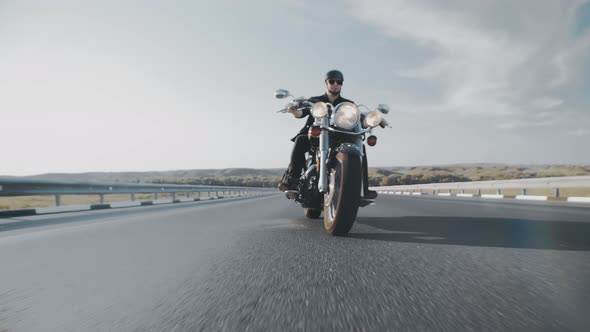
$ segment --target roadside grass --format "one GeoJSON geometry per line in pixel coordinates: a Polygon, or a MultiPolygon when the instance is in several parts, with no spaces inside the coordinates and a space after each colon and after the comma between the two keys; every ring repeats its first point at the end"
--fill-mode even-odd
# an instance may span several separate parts
{"type": "MultiPolygon", "coordinates": [[[[11,210],[33,208],[38,208],[55,206],[55,196],[51,195],[46,195],[44,196],[26,196],[4,197],[0,197],[0,210],[11,210]]],[[[61,205],[81,205],[98,204],[100,203],[100,199],[99,195],[61,195],[61,205]]],[[[113,194],[113,195],[104,195],[104,202],[106,203],[131,201],[131,197],[130,194],[113,194]]],[[[154,194],[135,194],[135,200],[138,201],[155,200],[156,198],[154,194]]],[[[158,194],[158,199],[172,199],[172,194],[167,193],[158,194]]],[[[200,193],[196,192],[192,197],[209,197],[209,193],[205,192],[200,193]]],[[[187,194],[183,193],[176,194],[176,198],[184,198],[189,197],[187,194]]]]}

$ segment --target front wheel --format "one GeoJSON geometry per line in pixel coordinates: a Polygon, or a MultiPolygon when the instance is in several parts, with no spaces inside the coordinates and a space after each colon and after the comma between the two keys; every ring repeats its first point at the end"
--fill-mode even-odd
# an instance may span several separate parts
{"type": "Polygon", "coordinates": [[[319,218],[321,214],[321,210],[320,209],[308,208],[304,208],[304,214],[306,218],[311,219],[317,219],[319,218]]]}
{"type": "Polygon", "coordinates": [[[358,156],[351,155],[344,153],[338,153],[335,159],[334,168],[330,170],[329,183],[329,193],[325,195],[324,210],[324,225],[327,232],[332,235],[339,236],[346,235],[352,227],[357,215],[359,206],[360,199],[362,170],[361,161],[358,156]]]}

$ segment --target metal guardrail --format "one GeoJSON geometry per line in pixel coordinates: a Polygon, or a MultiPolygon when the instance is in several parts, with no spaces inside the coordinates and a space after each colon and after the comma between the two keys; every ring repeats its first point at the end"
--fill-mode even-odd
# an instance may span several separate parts
{"type": "Polygon", "coordinates": [[[74,182],[39,180],[12,178],[0,178],[0,197],[13,196],[25,196],[48,195],[55,196],[56,207],[61,205],[61,195],[99,195],[101,204],[104,204],[104,196],[111,194],[130,194],[130,199],[135,202],[135,194],[155,194],[157,200],[159,194],[171,194],[174,201],[176,194],[181,193],[193,194],[202,192],[219,194],[220,193],[226,194],[253,195],[274,189],[268,188],[236,187],[191,185],[151,184],[117,183],[74,182]]]}
{"type": "Polygon", "coordinates": [[[537,178],[506,180],[482,181],[466,182],[440,183],[408,185],[389,186],[373,187],[374,190],[399,192],[404,191],[413,193],[438,194],[445,192],[450,194],[452,190],[463,192],[467,190],[475,191],[475,194],[481,196],[481,190],[495,190],[497,195],[501,195],[503,190],[509,189],[521,191],[522,196],[526,196],[529,189],[552,189],[555,197],[560,197],[560,189],[571,188],[590,188],[590,176],[574,176],[570,177],[559,177],[537,178]]]}

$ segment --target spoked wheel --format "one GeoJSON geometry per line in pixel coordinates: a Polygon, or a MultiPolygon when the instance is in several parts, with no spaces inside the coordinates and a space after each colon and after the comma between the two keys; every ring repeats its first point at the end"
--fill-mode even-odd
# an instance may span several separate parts
{"type": "Polygon", "coordinates": [[[329,193],[325,195],[324,208],[324,225],[327,232],[332,235],[341,236],[345,235],[349,232],[353,225],[357,215],[359,206],[361,187],[361,161],[359,157],[349,155],[339,152],[335,159],[335,164],[329,175],[329,193]]]}

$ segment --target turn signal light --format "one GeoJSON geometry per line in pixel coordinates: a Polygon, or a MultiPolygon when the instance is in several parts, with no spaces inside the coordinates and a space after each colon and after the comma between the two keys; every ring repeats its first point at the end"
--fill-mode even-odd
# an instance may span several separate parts
{"type": "Polygon", "coordinates": [[[367,144],[370,146],[375,146],[377,143],[377,137],[372,135],[367,138],[367,144]]]}
{"type": "Polygon", "coordinates": [[[310,129],[310,135],[313,137],[319,137],[321,133],[321,131],[320,127],[316,126],[312,126],[310,129]]]}

